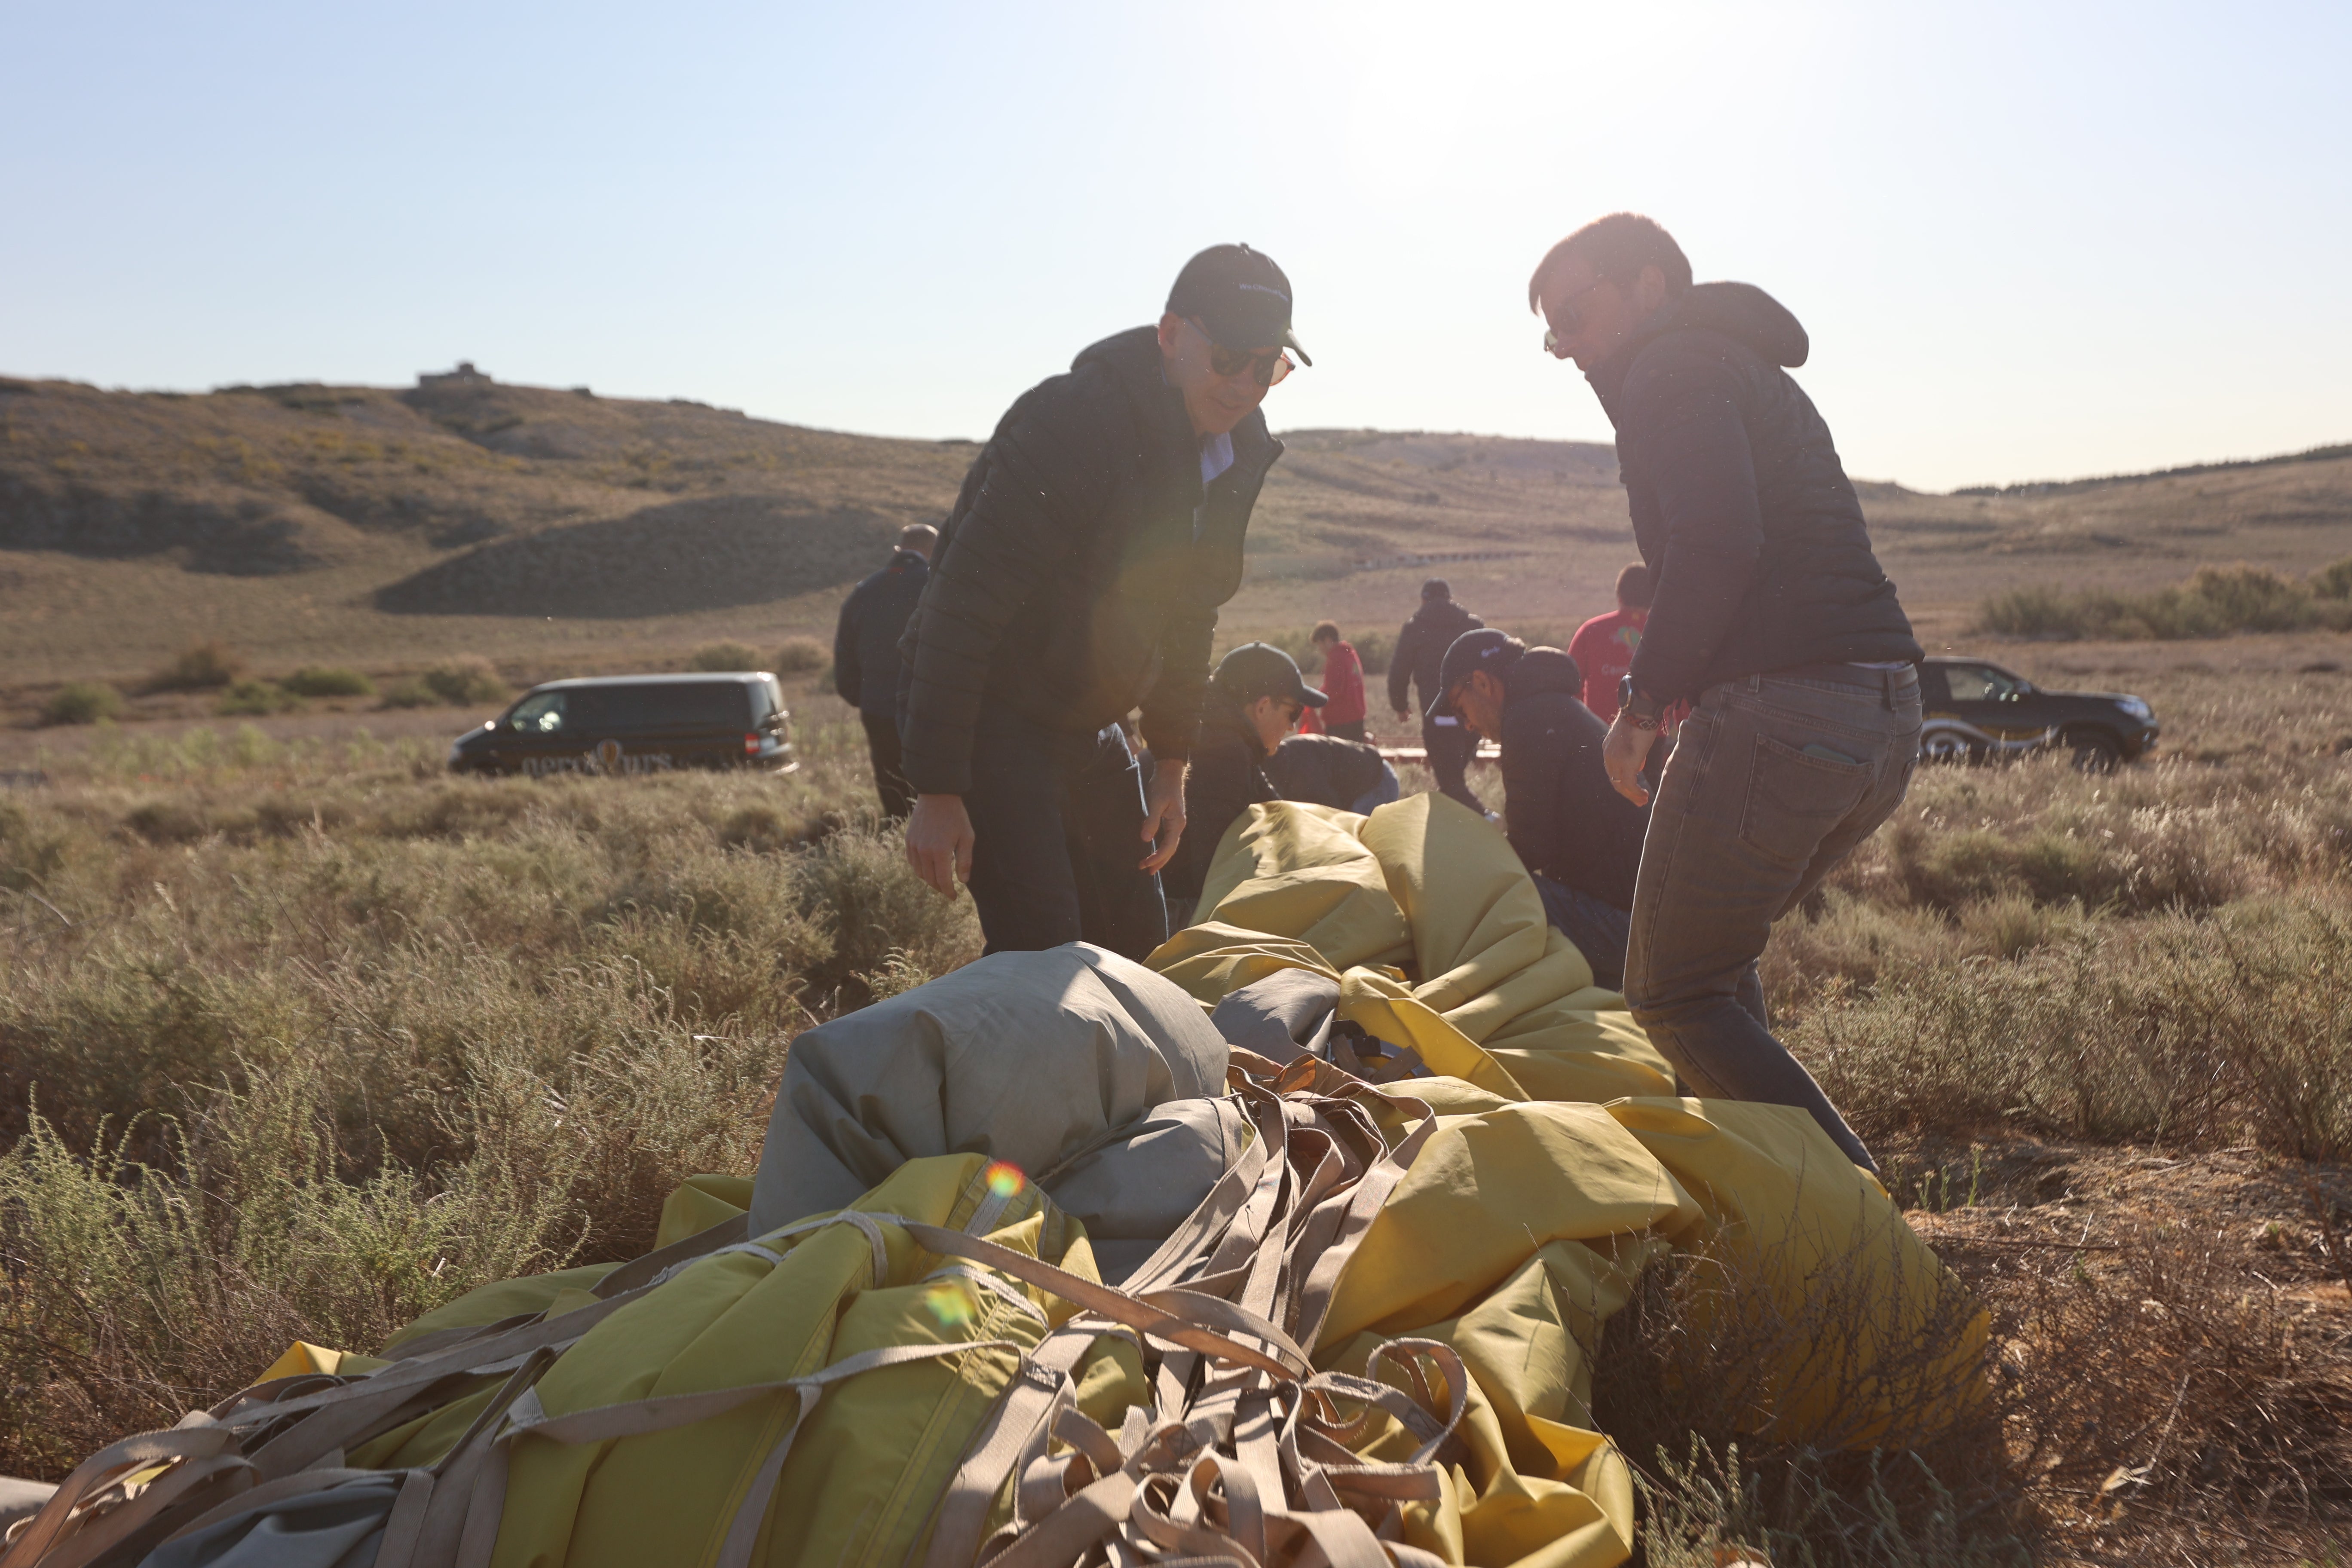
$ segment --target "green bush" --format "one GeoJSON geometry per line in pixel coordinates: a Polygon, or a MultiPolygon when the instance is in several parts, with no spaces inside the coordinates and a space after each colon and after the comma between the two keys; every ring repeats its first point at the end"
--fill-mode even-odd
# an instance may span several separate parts
{"type": "Polygon", "coordinates": [[[2268,568],[2245,565],[2200,567],[2182,584],[2147,593],[2121,593],[2035,585],[2009,590],[1981,602],[1974,630],[2005,636],[2045,639],[2170,640],[2217,637],[2237,632],[2273,632],[2352,626],[2352,560],[2332,566],[2307,584],[2291,580],[2268,568]]]}
{"type": "Polygon", "coordinates": [[[257,679],[239,679],[226,689],[215,704],[215,711],[223,716],[261,716],[294,710],[302,706],[302,699],[278,684],[257,679]]]}
{"type": "Polygon", "coordinates": [[[108,683],[90,681],[68,682],[44,702],[41,711],[41,722],[46,725],[89,724],[117,717],[124,706],[120,693],[108,683]]]}
{"type": "Polygon", "coordinates": [[[382,689],[379,699],[379,707],[389,710],[406,710],[441,705],[442,699],[421,680],[412,677],[404,677],[391,682],[382,689]]]}
{"type": "Polygon", "coordinates": [[[242,658],[218,640],[208,640],[189,646],[171,663],[150,679],[150,688],[158,690],[194,690],[226,687],[243,676],[245,665],[242,658]]]}
{"type": "Polygon", "coordinates": [[[773,672],[782,675],[798,675],[814,673],[825,668],[830,661],[830,651],[817,639],[805,637],[794,637],[785,639],[775,657],[773,672]]]}
{"type": "Polygon", "coordinates": [[[722,640],[703,644],[695,648],[687,662],[688,669],[698,671],[727,672],[754,671],[761,668],[761,657],[754,649],[740,642],[722,640]]]}
{"type": "Polygon", "coordinates": [[[420,676],[421,684],[442,702],[452,705],[468,705],[501,701],[508,694],[508,687],[486,658],[468,657],[436,664],[420,676]]]}
{"type": "Polygon", "coordinates": [[[363,673],[345,667],[304,666],[282,679],[280,684],[289,691],[304,698],[362,697],[373,694],[374,685],[363,673]]]}

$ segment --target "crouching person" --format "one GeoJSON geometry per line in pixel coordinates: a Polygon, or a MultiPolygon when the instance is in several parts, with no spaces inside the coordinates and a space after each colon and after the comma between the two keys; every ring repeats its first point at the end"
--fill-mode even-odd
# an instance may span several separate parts
{"type": "Polygon", "coordinates": [[[1517,639],[1492,628],[1466,632],[1447,649],[1441,670],[1439,702],[1477,734],[1500,745],[1507,835],[1541,894],[1548,918],[1587,958],[1598,984],[1615,989],[1622,986],[1647,813],[1615,791],[1601,763],[1607,726],[1580,700],[1584,678],[1571,657],[1553,647],[1528,648],[1517,639]]]}
{"type": "Polygon", "coordinates": [[[1327,694],[1307,685],[1295,661],[1281,649],[1259,642],[1233,648],[1218,665],[1208,685],[1184,787],[1184,811],[1189,828],[1161,876],[1172,931],[1190,923],[1216,849],[1227,827],[1252,805],[1283,798],[1265,771],[1267,761],[1307,710],[1323,708],[1327,694]]]}

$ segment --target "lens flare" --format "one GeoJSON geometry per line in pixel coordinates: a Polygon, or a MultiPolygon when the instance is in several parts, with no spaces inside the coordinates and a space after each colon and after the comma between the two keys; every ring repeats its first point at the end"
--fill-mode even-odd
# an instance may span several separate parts
{"type": "Polygon", "coordinates": [[[958,1328],[968,1326],[974,1319],[973,1304],[964,1289],[954,1283],[941,1281],[928,1287],[921,1299],[923,1305],[942,1327],[958,1328]]]}
{"type": "Polygon", "coordinates": [[[1017,1195],[1025,1184],[1025,1175],[1016,1165],[1000,1161],[992,1163],[984,1172],[984,1179],[992,1194],[1001,1199],[1009,1199],[1017,1195]]]}

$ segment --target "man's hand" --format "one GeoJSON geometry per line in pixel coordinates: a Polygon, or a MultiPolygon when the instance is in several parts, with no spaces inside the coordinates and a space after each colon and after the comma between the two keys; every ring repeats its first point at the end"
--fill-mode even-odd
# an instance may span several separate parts
{"type": "Polygon", "coordinates": [[[1411,715],[1407,710],[1401,708],[1394,710],[1394,715],[1397,721],[1402,723],[1410,721],[1411,715]]]}
{"type": "Polygon", "coordinates": [[[1175,854],[1187,821],[1184,806],[1183,785],[1187,764],[1161,763],[1145,791],[1145,816],[1139,836],[1146,844],[1157,843],[1157,848],[1141,858],[1140,868],[1153,872],[1160,870],[1175,854]]]}
{"type": "Polygon", "coordinates": [[[907,826],[907,858],[920,879],[945,898],[955,899],[959,882],[969,882],[971,871],[974,833],[961,796],[949,794],[927,794],[919,795],[907,826]]]}
{"type": "Polygon", "coordinates": [[[1615,790],[1637,805],[1648,804],[1650,793],[1640,776],[1658,737],[1657,728],[1642,729],[1621,711],[1612,723],[1604,740],[1602,756],[1605,773],[1615,790]]]}

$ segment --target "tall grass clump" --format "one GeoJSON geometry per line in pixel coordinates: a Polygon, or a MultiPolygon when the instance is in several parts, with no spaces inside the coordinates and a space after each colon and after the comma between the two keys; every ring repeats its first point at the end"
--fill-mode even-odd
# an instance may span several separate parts
{"type": "Polygon", "coordinates": [[[303,698],[364,697],[374,694],[374,684],[361,671],[344,666],[303,666],[280,679],[279,683],[286,690],[303,698]]]}
{"type": "MultiPolygon", "coordinates": [[[[813,637],[793,637],[785,639],[774,657],[772,671],[780,675],[799,675],[814,673],[824,668],[830,662],[831,653],[824,644],[813,637]]],[[[744,668],[757,668],[756,662],[744,668]]]]}
{"type": "Polygon", "coordinates": [[[205,640],[189,646],[148,680],[152,690],[199,690],[226,687],[242,676],[246,668],[243,658],[219,640],[205,640]]]}
{"type": "Polygon", "coordinates": [[[749,646],[738,641],[722,640],[702,644],[695,648],[687,659],[687,669],[698,671],[730,672],[756,670],[762,668],[760,655],[749,646]]]}
{"type": "Polygon", "coordinates": [[[40,722],[47,726],[91,724],[119,717],[124,706],[121,693],[107,683],[96,681],[76,681],[66,683],[46,700],[41,707],[40,722]]]}
{"type": "Polygon", "coordinates": [[[2216,637],[2241,632],[2275,632],[2352,626],[2352,605],[2342,584],[2352,582],[2352,563],[2338,563],[2306,582],[2291,579],[2267,568],[2246,565],[2200,567],[2183,584],[2146,593],[2063,589],[2048,585],[2031,585],[2005,591],[1981,602],[1973,629],[2000,636],[2041,639],[2165,640],[2216,637]]]}

